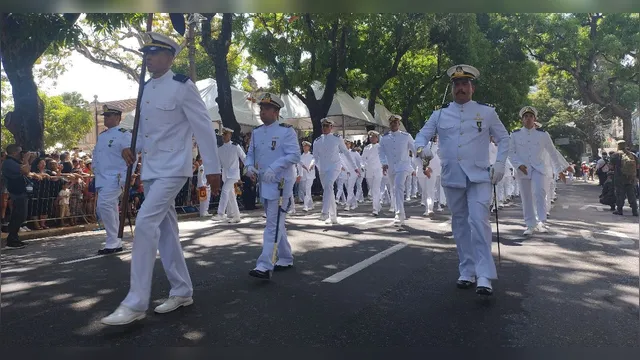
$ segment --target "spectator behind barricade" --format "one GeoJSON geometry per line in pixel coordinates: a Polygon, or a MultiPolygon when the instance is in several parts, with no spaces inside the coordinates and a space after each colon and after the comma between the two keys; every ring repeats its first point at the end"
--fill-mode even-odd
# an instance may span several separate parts
{"type": "Polygon", "coordinates": [[[62,166],[61,173],[70,173],[72,172],[74,167],[72,163],[70,157],[70,153],[66,152],[60,155],[60,163],[62,166]]]}
{"type": "Polygon", "coordinates": [[[70,225],[75,226],[78,222],[80,217],[84,216],[83,195],[85,184],[82,178],[78,177],[75,177],[70,180],[70,200],[69,205],[70,221],[70,225]]]}
{"type": "Polygon", "coordinates": [[[58,192],[57,202],[59,210],[59,216],[60,220],[59,221],[62,226],[67,226],[66,218],[70,216],[69,208],[70,202],[71,192],[69,188],[70,186],[69,181],[62,179],[61,181],[62,189],[58,192]]]}
{"type": "Polygon", "coordinates": [[[30,171],[30,164],[37,156],[35,153],[23,152],[21,147],[16,144],[11,144],[6,147],[7,157],[2,164],[2,175],[10,197],[12,201],[11,218],[8,227],[7,248],[22,248],[26,246],[25,242],[20,241],[18,233],[22,225],[27,218],[28,204],[29,194],[33,192],[33,187],[30,181],[27,177],[30,171]]]}
{"type": "Polygon", "coordinates": [[[32,181],[34,190],[29,203],[29,214],[33,222],[31,226],[34,230],[49,229],[46,224],[48,216],[53,212],[54,205],[51,197],[56,193],[50,193],[51,188],[56,184],[51,184],[60,180],[56,174],[46,168],[46,158],[40,158],[35,160],[32,164],[31,172],[29,176],[32,181]]]}
{"type": "Polygon", "coordinates": [[[607,174],[607,178],[603,184],[603,188],[601,194],[599,198],[600,203],[605,205],[609,205],[611,211],[616,211],[616,199],[614,183],[614,171],[609,171],[607,174]]]}

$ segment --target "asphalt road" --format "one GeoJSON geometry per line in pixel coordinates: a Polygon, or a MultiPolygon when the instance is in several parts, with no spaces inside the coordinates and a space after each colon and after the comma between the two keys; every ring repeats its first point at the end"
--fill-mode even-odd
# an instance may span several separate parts
{"type": "MultiPolygon", "coordinates": [[[[106,327],[98,321],[115,309],[128,291],[130,252],[107,256],[94,256],[106,237],[101,231],[30,241],[28,248],[2,252],[1,345],[102,346],[132,345],[139,346],[240,346],[248,345],[285,346],[416,346],[637,346],[639,337],[638,218],[614,216],[597,202],[598,186],[578,184],[559,186],[559,198],[551,212],[552,233],[523,238],[522,212],[518,201],[500,211],[501,261],[492,299],[484,301],[471,290],[456,289],[457,259],[447,212],[432,219],[422,218],[423,208],[414,200],[406,204],[410,218],[403,230],[392,226],[392,216],[388,211],[380,218],[370,217],[370,204],[366,203],[353,212],[340,212],[340,225],[326,225],[318,220],[319,202],[314,212],[288,217],[288,233],[295,255],[295,268],[275,275],[271,282],[262,282],[247,276],[260,252],[264,222],[259,211],[245,214],[241,224],[227,225],[199,219],[180,223],[181,239],[194,285],[194,305],[168,314],[153,314],[152,309],[168,296],[168,283],[158,258],[155,269],[152,303],[146,320],[124,327],[106,327]]],[[[492,247],[497,262],[497,244],[492,247]]]]}

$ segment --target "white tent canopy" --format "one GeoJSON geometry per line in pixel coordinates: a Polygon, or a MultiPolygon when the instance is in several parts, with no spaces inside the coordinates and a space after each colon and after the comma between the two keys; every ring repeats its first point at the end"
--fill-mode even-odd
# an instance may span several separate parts
{"type": "MultiPolygon", "coordinates": [[[[375,106],[375,114],[374,118],[376,121],[384,130],[389,129],[389,119],[392,114],[386,107],[380,104],[376,103],[375,106]]],[[[368,112],[368,100],[361,97],[356,97],[355,99],[364,110],[368,112]]],[[[400,126],[400,130],[406,131],[406,129],[401,121],[400,126]]]]}
{"type": "MultiPolygon", "coordinates": [[[[371,125],[378,125],[373,117],[365,110],[349,95],[342,91],[337,91],[327,115],[327,117],[335,122],[334,128],[342,131],[343,135],[350,134],[362,134],[366,133],[366,126],[371,125]]],[[[316,99],[320,99],[323,95],[325,86],[316,81],[312,86],[316,99]]]]}

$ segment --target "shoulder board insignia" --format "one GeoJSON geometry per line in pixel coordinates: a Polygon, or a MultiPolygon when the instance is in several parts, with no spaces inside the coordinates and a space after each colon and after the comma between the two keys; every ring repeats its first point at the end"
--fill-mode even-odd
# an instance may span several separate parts
{"type": "Polygon", "coordinates": [[[279,123],[279,127],[280,126],[288,128],[291,128],[292,126],[291,124],[285,123],[279,123]]]}
{"type": "Polygon", "coordinates": [[[100,134],[104,133],[108,131],[108,129],[106,129],[101,132],[100,133],[100,134]]]}
{"type": "Polygon", "coordinates": [[[517,132],[521,130],[521,128],[517,128],[519,129],[513,130],[513,133],[517,132]]]}
{"type": "Polygon", "coordinates": [[[341,136],[337,133],[333,133],[334,136],[339,137],[341,136]]]}
{"type": "Polygon", "coordinates": [[[438,105],[435,107],[435,110],[443,109],[448,107],[449,105],[449,103],[446,104],[438,105]]]}
{"type": "Polygon", "coordinates": [[[118,130],[123,133],[130,132],[128,129],[124,128],[119,128],[118,130]]]}
{"type": "Polygon", "coordinates": [[[172,79],[182,83],[186,83],[190,78],[188,76],[181,74],[175,74],[172,79]]]}
{"type": "Polygon", "coordinates": [[[480,102],[476,102],[480,105],[486,106],[488,107],[493,107],[491,108],[495,107],[491,104],[484,103],[480,102]]]}
{"type": "Polygon", "coordinates": [[[237,145],[239,144],[233,141],[231,141],[232,145],[236,146],[237,145]]]}
{"type": "Polygon", "coordinates": [[[545,132],[546,131],[540,128],[536,128],[537,131],[545,132]]]}
{"type": "Polygon", "coordinates": [[[144,85],[147,85],[152,79],[151,78],[145,82],[144,85]]]}
{"type": "Polygon", "coordinates": [[[254,130],[259,128],[263,126],[265,124],[262,124],[254,128],[254,130]]]}

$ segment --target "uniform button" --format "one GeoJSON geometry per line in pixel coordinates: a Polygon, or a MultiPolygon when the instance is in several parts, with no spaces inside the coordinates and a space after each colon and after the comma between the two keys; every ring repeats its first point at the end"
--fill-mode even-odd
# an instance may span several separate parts
{"type": "Polygon", "coordinates": [[[146,134],[145,137],[148,138],[148,134],[146,134]]]}
{"type": "Polygon", "coordinates": [[[146,103],[149,104],[149,101],[147,99],[146,103]]]}
{"type": "Polygon", "coordinates": [[[147,154],[147,151],[144,151],[144,154],[147,154]]]}
{"type": "Polygon", "coordinates": [[[461,159],[462,158],[458,157],[458,161],[461,161],[461,159]]]}
{"type": "Polygon", "coordinates": [[[463,132],[460,132],[460,135],[463,135],[463,132]]]}
{"type": "Polygon", "coordinates": [[[462,145],[460,144],[458,146],[460,149],[462,145]]]}

